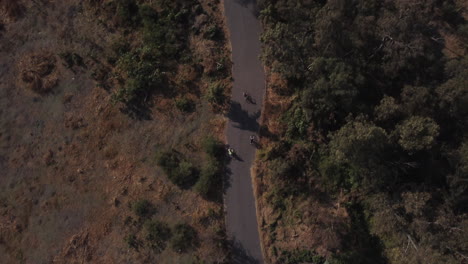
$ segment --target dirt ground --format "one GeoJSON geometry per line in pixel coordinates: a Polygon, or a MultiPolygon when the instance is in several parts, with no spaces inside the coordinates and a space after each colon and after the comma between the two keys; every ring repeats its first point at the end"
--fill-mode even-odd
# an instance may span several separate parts
{"type": "MultiPolygon", "coordinates": [[[[174,148],[185,154],[196,164],[203,158],[199,154],[200,139],[207,134],[220,135],[223,131],[224,119],[219,115],[214,113],[206,102],[198,98],[196,112],[184,115],[174,107],[173,100],[155,96],[150,120],[133,120],[112,104],[110,92],[98,87],[91,77],[97,58],[104,53],[112,40],[119,37],[119,33],[101,23],[86,6],[87,1],[71,0],[57,1],[49,0],[19,1],[3,1],[0,10],[0,253],[2,263],[188,263],[197,259],[213,262],[223,260],[227,253],[214,245],[218,231],[224,229],[223,217],[207,218],[210,209],[222,215],[222,204],[206,201],[191,190],[182,190],[170,182],[153,160],[157,150],[174,148]],[[150,252],[132,250],[123,240],[131,231],[124,221],[129,217],[135,217],[129,206],[138,199],[147,199],[156,207],[154,218],[169,223],[189,223],[197,230],[201,245],[195,251],[179,254],[168,248],[155,258],[150,252]],[[59,54],[64,52],[75,52],[83,58],[84,66],[67,67],[59,54]]],[[[192,37],[194,53],[205,52],[217,44],[192,37]]],[[[201,4],[215,16],[217,11],[207,6],[208,0],[201,4]]],[[[207,85],[199,80],[198,84],[202,90],[207,85]]]]}

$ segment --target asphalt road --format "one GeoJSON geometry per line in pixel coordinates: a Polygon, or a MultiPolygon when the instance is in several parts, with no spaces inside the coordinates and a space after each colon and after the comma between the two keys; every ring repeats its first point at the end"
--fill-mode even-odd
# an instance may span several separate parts
{"type": "Polygon", "coordinates": [[[249,143],[249,136],[258,134],[259,126],[260,111],[265,91],[265,78],[263,68],[259,59],[260,51],[260,43],[259,39],[261,31],[260,23],[255,16],[256,10],[255,0],[224,0],[225,11],[232,49],[233,71],[234,84],[232,89],[231,106],[228,116],[229,120],[226,128],[227,142],[235,151],[237,157],[231,159],[228,168],[225,197],[227,234],[233,243],[233,263],[249,264],[254,263],[263,263],[262,251],[261,251],[256,213],[255,200],[253,192],[250,170],[255,156],[256,146],[249,143]],[[244,91],[251,96],[252,100],[247,102],[243,96],[244,91]]]}

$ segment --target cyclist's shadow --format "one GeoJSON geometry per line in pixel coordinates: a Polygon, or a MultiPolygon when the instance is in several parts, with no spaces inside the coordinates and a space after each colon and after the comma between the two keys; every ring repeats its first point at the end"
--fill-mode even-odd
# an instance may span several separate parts
{"type": "Polygon", "coordinates": [[[236,154],[238,153],[234,153],[229,156],[227,157],[229,157],[229,161],[232,159],[234,159],[241,162],[245,161],[241,158],[241,157],[236,154]]]}

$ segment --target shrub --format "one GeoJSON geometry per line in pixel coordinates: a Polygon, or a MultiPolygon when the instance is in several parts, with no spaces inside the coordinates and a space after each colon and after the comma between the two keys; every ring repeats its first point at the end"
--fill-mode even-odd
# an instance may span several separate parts
{"type": "Polygon", "coordinates": [[[222,30],[217,25],[213,24],[214,25],[209,26],[207,30],[204,34],[204,37],[208,39],[215,40],[222,40],[224,37],[222,30]]]}
{"type": "Polygon", "coordinates": [[[133,206],[133,210],[136,215],[140,217],[147,217],[151,216],[154,212],[154,209],[151,203],[147,200],[138,200],[133,206]]]}
{"type": "Polygon", "coordinates": [[[209,87],[207,93],[207,100],[211,103],[215,105],[223,105],[225,102],[226,98],[224,94],[224,85],[218,82],[219,83],[212,83],[209,87]]]}
{"type": "Polygon", "coordinates": [[[175,100],[176,107],[181,111],[186,112],[193,112],[195,108],[195,105],[193,101],[189,99],[185,98],[180,98],[175,100]]]}
{"type": "Polygon", "coordinates": [[[164,152],[158,155],[157,160],[158,165],[162,167],[164,171],[172,182],[180,187],[185,188],[191,187],[196,181],[198,177],[198,173],[195,167],[189,162],[181,160],[174,152],[164,152]]]}
{"type": "Polygon", "coordinates": [[[399,135],[399,139],[398,142],[402,148],[410,152],[415,152],[421,150],[430,149],[435,143],[440,130],[439,126],[432,118],[417,116],[412,116],[404,121],[398,125],[396,130],[399,135]]]}
{"type": "Polygon", "coordinates": [[[198,243],[198,236],[196,231],[194,228],[187,224],[179,224],[174,227],[174,235],[171,242],[171,246],[173,250],[180,253],[181,252],[185,252],[192,249],[196,247],[198,243]]]}
{"type": "Polygon", "coordinates": [[[177,168],[168,175],[170,180],[175,184],[179,186],[179,187],[188,188],[192,186],[196,182],[197,178],[197,172],[195,168],[192,164],[192,163],[185,161],[181,161],[183,162],[180,162],[177,168]]]}
{"type": "Polygon", "coordinates": [[[175,153],[173,152],[163,152],[158,155],[157,156],[157,164],[162,167],[162,168],[165,172],[165,173],[169,175],[172,171],[178,167],[179,163],[179,159],[175,153]]]}
{"type": "Polygon", "coordinates": [[[138,6],[135,0],[119,0],[118,2],[117,0],[116,16],[118,20],[118,23],[123,26],[128,26],[128,27],[137,25],[139,21],[138,8],[138,6]]]}
{"type": "Polygon", "coordinates": [[[159,253],[160,252],[164,250],[166,246],[166,241],[172,236],[171,231],[167,224],[159,221],[151,221],[146,224],[146,239],[152,249],[159,253]]]}
{"type": "Polygon", "coordinates": [[[221,166],[218,161],[214,160],[215,159],[210,159],[209,163],[202,168],[199,179],[194,187],[196,192],[200,194],[202,197],[207,198],[212,194],[216,187],[220,185],[221,179],[219,172],[221,166]]]}
{"type": "Polygon", "coordinates": [[[202,145],[203,149],[206,153],[212,157],[219,159],[221,159],[224,155],[224,148],[221,142],[217,140],[213,137],[212,136],[208,136],[203,140],[202,145]]]}
{"type": "Polygon", "coordinates": [[[148,26],[152,25],[156,23],[158,18],[158,14],[154,9],[147,5],[141,5],[139,9],[139,14],[141,18],[142,22],[144,26],[148,26]]]}
{"type": "Polygon", "coordinates": [[[59,54],[59,56],[65,61],[67,69],[68,68],[70,68],[74,66],[75,65],[82,67],[85,66],[83,60],[81,56],[76,53],[72,52],[64,52],[59,54]]]}
{"type": "Polygon", "coordinates": [[[132,248],[137,249],[139,246],[139,242],[134,234],[130,235],[127,235],[124,239],[124,240],[129,247],[132,248]]]}

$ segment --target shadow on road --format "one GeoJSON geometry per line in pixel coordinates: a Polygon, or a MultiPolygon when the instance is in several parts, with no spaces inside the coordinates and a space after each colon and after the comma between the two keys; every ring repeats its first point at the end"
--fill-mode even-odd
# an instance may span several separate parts
{"type": "Polygon", "coordinates": [[[260,117],[261,113],[262,112],[258,111],[252,115],[249,115],[249,113],[243,109],[240,103],[235,101],[231,101],[231,105],[230,110],[227,116],[233,123],[238,123],[233,126],[242,130],[246,130],[254,132],[258,132],[259,128],[258,118],[260,117]]]}
{"type": "Polygon", "coordinates": [[[260,264],[260,262],[249,254],[242,246],[239,242],[235,240],[232,240],[228,242],[232,253],[232,256],[231,263],[236,264],[260,264]]]}
{"type": "Polygon", "coordinates": [[[223,189],[222,191],[224,196],[226,194],[227,190],[231,187],[232,183],[232,173],[231,169],[227,166],[225,168],[223,180],[223,189]]]}
{"type": "Polygon", "coordinates": [[[240,5],[245,8],[247,8],[253,13],[255,17],[259,17],[258,16],[260,12],[257,6],[257,0],[233,0],[240,5]]]}

